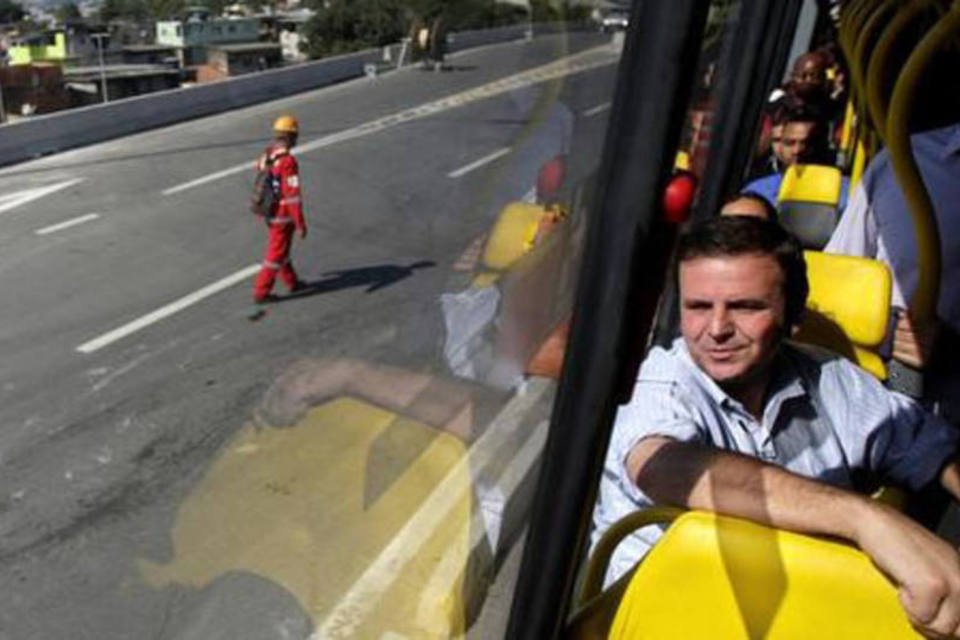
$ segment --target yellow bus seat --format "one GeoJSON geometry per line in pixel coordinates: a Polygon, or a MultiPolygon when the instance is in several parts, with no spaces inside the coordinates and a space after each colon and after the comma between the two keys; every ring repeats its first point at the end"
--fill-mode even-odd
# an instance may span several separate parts
{"type": "Polygon", "coordinates": [[[513,202],[504,207],[490,233],[484,248],[481,259],[482,271],[474,278],[473,285],[478,287],[487,286],[494,283],[502,272],[507,271],[537,243],[540,236],[549,232],[553,225],[564,219],[566,212],[558,206],[546,207],[541,204],[522,202],[513,202]]]}
{"type": "Polygon", "coordinates": [[[822,165],[793,165],[788,168],[783,177],[778,196],[778,210],[781,224],[799,239],[806,249],[820,249],[827,243],[839,219],[838,206],[840,200],[842,180],[841,172],[837,167],[822,165]]]}
{"type": "Polygon", "coordinates": [[[889,326],[892,277],[889,269],[885,264],[872,259],[824,253],[815,251],[805,251],[810,292],[807,303],[807,314],[798,332],[794,337],[797,341],[822,346],[843,355],[882,380],[887,378],[886,366],[876,351],[886,337],[889,326]]]}
{"type": "Polygon", "coordinates": [[[874,566],[865,554],[846,544],[773,529],[747,521],[704,512],[690,512],[680,516],[638,566],[616,613],[608,638],[619,640],[703,638],[786,640],[816,637],[820,640],[893,640],[918,638],[900,606],[895,588],[874,566]]]}
{"type": "Polygon", "coordinates": [[[202,591],[226,574],[249,573],[286,590],[319,627],[374,560],[387,549],[441,482],[453,483],[460,495],[443,517],[443,524],[398,571],[397,577],[350,635],[379,638],[389,630],[405,637],[451,637],[466,633],[469,603],[463,575],[448,581],[433,581],[444,569],[437,563],[448,562],[451,568],[468,565],[474,506],[472,472],[463,462],[467,454],[466,444],[453,435],[354,397],[340,396],[311,409],[292,426],[265,429],[253,423],[245,425],[224,448],[179,507],[172,527],[172,556],[139,560],[139,567],[146,584],[158,590],[175,586],[202,591]]]}

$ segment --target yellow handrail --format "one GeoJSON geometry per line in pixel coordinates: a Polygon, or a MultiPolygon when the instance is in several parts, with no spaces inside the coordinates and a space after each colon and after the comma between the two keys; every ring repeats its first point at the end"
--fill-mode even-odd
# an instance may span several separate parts
{"type": "Polygon", "coordinates": [[[858,32],[850,37],[854,38],[853,48],[847,52],[853,81],[860,90],[854,93],[856,109],[862,126],[860,137],[869,156],[874,155],[885,133],[883,123],[873,122],[867,105],[866,77],[870,54],[877,38],[892,17],[899,0],[879,0],[865,12],[863,21],[858,32]]]}
{"type": "Polygon", "coordinates": [[[918,286],[909,305],[918,322],[929,321],[935,317],[940,286],[941,266],[941,255],[938,226],[931,200],[925,187],[912,151],[909,128],[917,91],[922,76],[936,54],[960,30],[960,0],[954,0],[949,10],[925,35],[911,54],[897,80],[891,100],[886,130],[887,144],[896,178],[904,194],[912,220],[918,249],[918,286]]]}
{"type": "MultiPolygon", "coordinates": [[[[886,126],[890,94],[884,81],[890,72],[891,59],[898,40],[915,19],[924,12],[935,6],[935,0],[914,0],[903,5],[886,25],[868,59],[867,66],[865,90],[866,103],[875,129],[883,134],[886,126]]],[[[897,74],[900,69],[892,69],[897,74]]]]}
{"type": "Polygon", "coordinates": [[[671,522],[687,511],[683,508],[660,506],[648,508],[631,513],[618,521],[605,532],[594,548],[588,563],[579,602],[584,604],[599,594],[602,589],[603,581],[611,556],[619,544],[627,535],[644,526],[671,522]]]}

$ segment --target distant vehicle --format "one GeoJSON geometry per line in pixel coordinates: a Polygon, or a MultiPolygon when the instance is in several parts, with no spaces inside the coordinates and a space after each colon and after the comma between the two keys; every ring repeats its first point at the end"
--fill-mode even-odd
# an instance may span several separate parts
{"type": "Polygon", "coordinates": [[[625,30],[628,26],[629,22],[629,9],[609,9],[601,14],[600,25],[601,32],[608,33],[625,30]]]}

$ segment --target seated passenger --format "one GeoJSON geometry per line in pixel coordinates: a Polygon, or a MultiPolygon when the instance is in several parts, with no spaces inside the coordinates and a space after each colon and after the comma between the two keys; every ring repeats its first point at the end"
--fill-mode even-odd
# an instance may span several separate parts
{"type": "MultiPolygon", "coordinates": [[[[643,364],[630,402],[618,412],[607,455],[594,522],[594,540],[624,515],[657,503],[713,511],[792,531],[838,537],[856,543],[897,586],[909,619],[926,632],[954,633],[960,621],[960,556],[950,545],[904,515],[860,493],[865,475],[879,477],[917,490],[938,479],[954,497],[960,497],[960,466],[955,458],[959,433],[905,396],[886,390],[875,378],[843,358],[818,349],[788,343],[787,339],[803,314],[808,287],[800,244],[778,225],[746,216],[720,216],[686,229],[679,239],[678,258],[681,335],[669,349],[654,347],[643,364]]],[[[607,577],[609,582],[630,569],[660,537],[662,528],[650,525],[629,536],[615,552],[607,577]]]]}
{"type": "Polygon", "coordinates": [[[754,192],[746,191],[729,198],[720,211],[720,215],[725,216],[749,216],[759,218],[766,221],[777,222],[778,218],[777,212],[773,205],[764,197],[754,192]]]}
{"type": "Polygon", "coordinates": [[[910,213],[902,190],[896,179],[887,149],[880,151],[868,166],[824,252],[875,258],[889,265],[894,275],[891,304],[897,311],[897,326],[893,338],[893,358],[915,369],[927,369],[933,350],[935,333],[939,331],[941,346],[936,351],[945,355],[937,365],[941,389],[933,391],[937,401],[945,404],[945,414],[955,422],[960,419],[960,374],[949,340],[956,344],[960,329],[960,217],[956,216],[960,199],[960,122],[911,135],[912,150],[936,215],[942,254],[941,281],[937,312],[941,328],[934,325],[915,326],[907,314],[908,302],[915,293],[918,280],[918,257],[910,213]]]}
{"type": "Polygon", "coordinates": [[[833,87],[827,73],[832,60],[823,52],[819,50],[802,54],[795,59],[788,82],[781,89],[774,92],[770,99],[770,107],[784,106],[791,108],[801,106],[817,115],[828,128],[842,115],[843,103],[833,98],[832,93],[833,87]]]}
{"type": "Polygon", "coordinates": [[[772,172],[779,172],[783,166],[782,151],[782,139],[783,129],[789,110],[780,106],[771,109],[764,115],[756,155],[752,162],[749,174],[750,180],[767,175],[772,172]]]}
{"type": "MultiPolygon", "coordinates": [[[[790,166],[796,164],[832,164],[833,160],[826,138],[826,128],[824,122],[809,110],[798,109],[787,113],[780,143],[780,170],[749,182],[744,190],[760,194],[772,204],[777,204],[784,171],[790,166]]],[[[838,208],[842,210],[846,206],[849,181],[847,177],[842,177],[841,190],[838,208]]]]}

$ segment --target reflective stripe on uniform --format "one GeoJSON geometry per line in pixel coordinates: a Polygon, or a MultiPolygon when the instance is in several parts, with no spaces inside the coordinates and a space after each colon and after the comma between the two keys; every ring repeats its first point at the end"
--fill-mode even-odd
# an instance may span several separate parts
{"type": "Polygon", "coordinates": [[[293,218],[289,217],[275,217],[268,222],[273,225],[285,225],[294,224],[293,218]]]}
{"type": "Polygon", "coordinates": [[[290,197],[284,198],[280,200],[280,204],[294,204],[302,202],[299,196],[290,197]]]}
{"type": "Polygon", "coordinates": [[[279,270],[282,266],[282,264],[276,262],[264,260],[262,266],[267,269],[274,270],[274,271],[279,270]]]}

